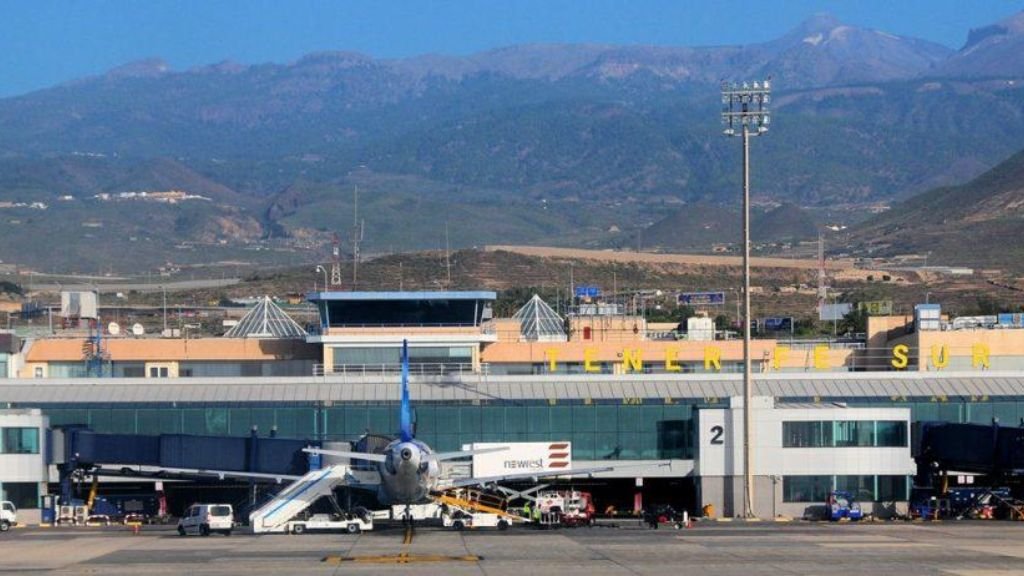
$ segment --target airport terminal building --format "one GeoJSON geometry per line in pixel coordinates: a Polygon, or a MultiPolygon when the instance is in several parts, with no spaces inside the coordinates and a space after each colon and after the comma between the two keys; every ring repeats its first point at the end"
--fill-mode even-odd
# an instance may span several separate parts
{"type": "MultiPolygon", "coordinates": [[[[81,424],[97,432],[145,436],[176,433],[245,438],[253,433],[320,442],[351,442],[368,433],[392,435],[397,428],[398,352],[403,339],[409,342],[416,435],[436,450],[449,451],[480,442],[571,441],[573,467],[618,465],[618,469],[570,482],[593,491],[600,505],[622,509],[667,502],[695,513],[710,503],[721,516],[741,513],[743,465],[741,342],[719,339],[698,320],[685,336],[666,337],[635,316],[593,313],[561,318],[537,298],[512,318],[493,318],[494,292],[473,292],[321,292],[308,295],[320,313],[320,325],[298,331],[274,311],[263,310],[228,337],[190,339],[111,337],[104,342],[102,376],[82,369],[83,339],[49,338],[26,342],[13,362],[18,377],[0,381],[0,408],[37,414],[49,428],[81,424]]],[[[1024,416],[1024,329],[930,330],[914,318],[872,317],[865,343],[756,340],[752,439],[757,515],[764,516],[811,514],[833,489],[848,490],[881,515],[905,506],[916,469],[912,451],[915,424],[933,421],[1018,424],[1024,416]]],[[[41,497],[48,484],[40,478],[23,502],[41,497]]],[[[0,487],[20,480],[3,478],[9,468],[0,465],[0,487]]],[[[39,464],[46,465],[45,440],[40,438],[39,464]]]]}

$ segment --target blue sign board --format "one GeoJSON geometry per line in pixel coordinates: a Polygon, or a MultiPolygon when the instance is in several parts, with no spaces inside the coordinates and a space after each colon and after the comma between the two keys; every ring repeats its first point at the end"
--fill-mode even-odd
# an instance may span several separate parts
{"type": "Polygon", "coordinates": [[[578,298],[592,298],[600,296],[601,294],[599,287],[590,285],[581,285],[575,287],[575,296],[578,298]]]}
{"type": "Polygon", "coordinates": [[[763,321],[763,326],[766,331],[790,331],[794,325],[791,317],[775,317],[773,318],[765,318],[763,321]]]}
{"type": "Polygon", "coordinates": [[[725,292],[696,292],[694,293],[680,293],[678,299],[678,303],[686,305],[724,305],[725,301],[725,292]]]}

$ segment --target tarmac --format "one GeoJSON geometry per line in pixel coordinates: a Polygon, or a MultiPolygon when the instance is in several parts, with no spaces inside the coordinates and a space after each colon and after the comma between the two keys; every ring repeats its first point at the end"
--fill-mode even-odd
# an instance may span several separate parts
{"type": "Polygon", "coordinates": [[[492,529],[457,532],[421,525],[411,536],[398,526],[357,534],[253,535],[240,531],[231,536],[178,537],[171,527],[144,526],[136,536],[130,528],[18,528],[0,536],[0,574],[81,574],[122,575],[202,574],[259,576],[265,574],[469,574],[535,576],[542,575],[671,574],[756,575],[827,574],[1005,576],[1024,574],[1024,522],[951,521],[932,523],[849,523],[697,522],[692,529],[642,529],[638,525],[550,530],[516,527],[503,533],[492,529]]]}

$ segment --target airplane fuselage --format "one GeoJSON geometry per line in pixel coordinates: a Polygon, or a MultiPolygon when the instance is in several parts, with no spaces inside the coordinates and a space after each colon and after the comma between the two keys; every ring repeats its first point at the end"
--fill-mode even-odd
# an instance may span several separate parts
{"type": "Polygon", "coordinates": [[[417,504],[429,501],[429,496],[437,483],[440,471],[439,462],[428,457],[433,452],[425,443],[412,439],[407,441],[397,440],[390,443],[384,450],[385,461],[377,464],[381,482],[377,497],[383,504],[417,504]]]}

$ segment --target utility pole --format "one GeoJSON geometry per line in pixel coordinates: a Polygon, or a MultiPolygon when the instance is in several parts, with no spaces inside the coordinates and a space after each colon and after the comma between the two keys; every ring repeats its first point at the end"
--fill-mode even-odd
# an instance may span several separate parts
{"type": "Polygon", "coordinates": [[[827,291],[824,252],[824,243],[823,234],[819,232],[818,243],[818,287],[817,291],[819,315],[823,310],[827,300],[827,291]]]}
{"type": "Polygon", "coordinates": [[[330,286],[340,287],[341,283],[341,270],[340,239],[337,233],[334,233],[332,237],[332,263],[330,273],[330,284],[328,285],[325,277],[325,285],[324,290],[326,291],[330,290],[330,286]]]}
{"type": "Polygon", "coordinates": [[[742,137],[743,151],[743,324],[743,391],[744,395],[743,416],[744,517],[751,518],[756,517],[754,510],[754,484],[752,451],[753,445],[751,408],[753,393],[750,351],[751,330],[750,321],[750,221],[749,208],[750,186],[750,137],[767,133],[770,117],[767,105],[770,100],[770,79],[762,82],[722,83],[721,92],[723,106],[721,116],[725,136],[737,136],[737,129],[742,137]]]}
{"type": "Polygon", "coordinates": [[[162,306],[163,310],[163,334],[166,334],[167,330],[167,309],[166,288],[163,284],[161,287],[163,304],[162,306]]]}

